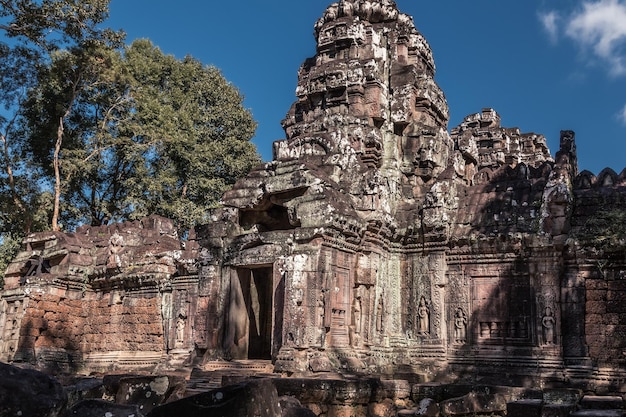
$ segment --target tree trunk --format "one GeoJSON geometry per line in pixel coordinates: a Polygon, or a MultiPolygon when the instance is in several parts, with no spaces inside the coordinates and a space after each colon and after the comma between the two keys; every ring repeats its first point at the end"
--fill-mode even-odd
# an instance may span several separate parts
{"type": "Polygon", "coordinates": [[[53,159],[53,164],[55,177],[54,194],[54,202],[51,226],[53,231],[59,231],[60,229],[58,222],[60,207],[61,182],[60,169],[60,160],[59,160],[63,137],[64,128],[63,117],[59,117],[59,125],[57,131],[57,136],[53,159]]]}
{"type": "Polygon", "coordinates": [[[18,194],[15,184],[15,179],[12,168],[8,140],[6,135],[0,134],[3,146],[4,164],[5,172],[7,175],[8,181],[13,203],[25,217],[25,229],[24,231],[27,236],[30,232],[32,221],[31,217],[24,203],[18,194]]]}

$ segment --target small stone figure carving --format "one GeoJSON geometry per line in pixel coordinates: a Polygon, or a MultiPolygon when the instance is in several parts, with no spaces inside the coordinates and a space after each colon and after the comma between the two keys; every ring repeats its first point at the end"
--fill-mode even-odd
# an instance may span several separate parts
{"type": "Polygon", "coordinates": [[[462,308],[458,307],[455,313],[454,322],[454,339],[455,343],[465,343],[466,340],[467,317],[462,308]]]}
{"type": "Polygon", "coordinates": [[[428,335],[430,330],[429,325],[429,316],[430,312],[425,300],[424,296],[422,296],[419,303],[418,312],[418,335],[425,336],[423,335],[428,335]]]}
{"type": "Polygon", "coordinates": [[[109,255],[108,259],[107,266],[113,268],[121,268],[121,262],[120,253],[123,247],[124,241],[123,237],[116,232],[109,238],[109,245],[108,249],[109,251],[109,255]]]}
{"type": "Polygon", "coordinates": [[[2,337],[2,332],[4,328],[5,323],[7,314],[6,315],[7,309],[7,302],[4,300],[0,299],[0,340],[2,337]]]}
{"type": "Polygon", "coordinates": [[[354,326],[354,330],[357,334],[361,333],[362,310],[361,309],[361,296],[357,293],[353,301],[352,308],[352,321],[354,326]]]}
{"type": "Polygon", "coordinates": [[[186,321],[186,313],[181,309],[179,312],[177,319],[176,326],[176,346],[180,346],[183,345],[184,341],[184,337],[186,321]]]}
{"type": "Polygon", "coordinates": [[[318,326],[320,327],[324,327],[325,305],[324,295],[324,291],[322,290],[319,295],[318,299],[317,300],[317,306],[318,326]]]}
{"type": "Polygon", "coordinates": [[[325,345],[326,335],[328,331],[326,327],[325,318],[325,305],[326,307],[325,298],[325,290],[321,290],[318,297],[317,302],[316,310],[317,314],[318,325],[320,333],[320,344],[323,348],[325,345]]]}
{"type": "Polygon", "coordinates": [[[555,319],[553,315],[551,307],[546,307],[544,315],[542,320],[544,341],[545,345],[554,345],[554,338],[555,334],[554,330],[555,326],[555,319]]]}
{"type": "Polygon", "coordinates": [[[359,333],[357,331],[354,325],[350,325],[349,328],[350,346],[354,348],[357,348],[361,346],[361,337],[359,333]]]}
{"type": "Polygon", "coordinates": [[[379,301],[377,306],[376,317],[376,329],[377,331],[382,333],[384,330],[384,292],[383,292],[379,298],[379,301]]]}

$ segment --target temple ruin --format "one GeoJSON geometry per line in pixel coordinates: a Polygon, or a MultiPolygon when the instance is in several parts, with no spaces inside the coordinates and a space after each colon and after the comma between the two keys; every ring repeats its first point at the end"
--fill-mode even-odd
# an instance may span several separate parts
{"type": "Polygon", "coordinates": [[[502,379],[504,374],[512,382],[570,381],[611,386],[626,392],[626,242],[595,246],[589,239],[590,220],[626,210],[626,169],[619,174],[608,168],[597,175],[578,169],[574,132],[561,131],[560,149],[552,156],[544,136],[501,126],[499,113],[489,107],[466,117],[460,125],[449,130],[448,102],[436,82],[432,50],[409,16],[400,12],[393,1],[344,0],[331,4],[315,25],[317,52],[299,68],[296,99],[282,123],[286,137],[273,145],[274,160],[257,167],[223,196],[222,207],[214,210],[210,222],[195,229],[185,241],[178,237],[172,221],[156,216],[136,222],[81,228],[72,233],[48,232],[29,235],[23,250],[7,269],[4,290],[0,292],[0,362],[23,362],[78,371],[206,366],[218,361],[265,360],[275,372],[290,376],[348,372],[375,375],[409,374],[422,381],[456,381],[502,379]]]}

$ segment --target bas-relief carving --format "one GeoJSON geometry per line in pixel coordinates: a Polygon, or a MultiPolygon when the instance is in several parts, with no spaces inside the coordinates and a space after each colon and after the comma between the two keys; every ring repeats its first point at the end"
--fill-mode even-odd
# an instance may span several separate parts
{"type": "Polygon", "coordinates": [[[445,253],[441,252],[433,252],[429,257],[429,267],[432,278],[431,284],[432,298],[432,332],[434,337],[438,339],[442,339],[446,333],[444,314],[445,299],[447,268],[445,253]]]}
{"type": "Polygon", "coordinates": [[[121,253],[123,249],[124,243],[124,239],[119,233],[115,232],[109,239],[109,248],[108,246],[109,253],[107,265],[108,268],[120,268],[122,265],[121,253]]]}
{"type": "Polygon", "coordinates": [[[538,301],[538,307],[540,310],[540,317],[541,321],[539,334],[541,335],[540,343],[544,345],[557,345],[557,340],[556,331],[557,317],[555,316],[556,306],[558,305],[558,301],[555,288],[546,286],[543,289],[538,301]]]}
{"type": "Polygon", "coordinates": [[[7,324],[8,308],[7,302],[3,299],[0,299],[0,359],[5,360],[9,359],[5,357],[5,345],[9,339],[6,334],[7,329],[6,322],[7,324]]]}
{"type": "Polygon", "coordinates": [[[352,304],[352,326],[354,326],[354,331],[357,335],[361,333],[362,319],[362,303],[361,299],[362,297],[357,287],[355,291],[355,295],[352,304]]]}
{"type": "Polygon", "coordinates": [[[169,289],[161,294],[161,316],[165,346],[166,351],[173,348],[170,341],[170,334],[171,323],[174,316],[173,309],[173,299],[172,295],[171,288],[167,288],[169,289]]]}
{"type": "Polygon", "coordinates": [[[185,310],[181,308],[178,313],[176,320],[176,347],[182,347],[186,339],[185,334],[186,325],[187,319],[187,314],[185,310]]]}
{"type": "Polygon", "coordinates": [[[18,352],[18,349],[20,345],[20,326],[25,312],[26,300],[20,299],[7,300],[4,309],[4,326],[0,328],[0,359],[7,362],[13,360],[18,352]]]}
{"type": "Polygon", "coordinates": [[[409,337],[418,336],[424,336],[423,332],[420,328],[420,314],[419,310],[422,300],[425,296],[430,300],[431,289],[428,262],[427,258],[419,256],[410,259],[405,262],[406,266],[404,273],[407,278],[407,286],[408,290],[404,296],[403,304],[406,308],[406,332],[409,337]]]}
{"type": "Polygon", "coordinates": [[[378,298],[378,301],[376,309],[376,331],[379,332],[383,332],[384,330],[384,293],[381,293],[378,298]]]}
{"type": "Polygon", "coordinates": [[[327,289],[321,289],[318,293],[316,304],[316,324],[319,331],[319,341],[321,347],[325,347],[326,343],[326,338],[328,333],[330,329],[330,319],[327,315],[326,310],[326,305],[327,303],[326,298],[327,289]]]}
{"type": "MultiPolygon", "coordinates": [[[[584,287],[593,274],[589,274],[573,288],[560,280],[564,252],[571,263],[579,262],[575,246],[565,252],[551,241],[558,233],[562,243],[576,213],[572,175],[576,158],[567,133],[557,162],[549,154],[544,137],[500,126],[500,116],[491,108],[470,116],[448,133],[448,105],[434,78],[434,63],[429,45],[414,26],[411,18],[398,12],[393,2],[344,0],[330,6],[316,27],[318,53],[302,65],[298,74],[297,99],[283,122],[286,138],[274,145],[276,160],[256,168],[223,196],[223,208],[214,212],[211,223],[200,231],[197,241],[187,241],[197,265],[200,298],[191,291],[184,296],[172,282],[184,269],[177,260],[182,246],[171,233],[165,236],[177,244],[154,253],[178,253],[162,264],[164,281],[147,287],[153,274],[140,275],[142,295],[157,297],[154,319],[163,321],[164,350],[188,348],[204,338],[213,358],[247,359],[251,351],[250,327],[263,327],[248,316],[246,293],[239,271],[272,263],[278,283],[273,283],[272,356],[294,359],[294,351],[312,356],[351,349],[365,357],[378,349],[397,356],[366,365],[400,366],[423,354],[444,362],[467,348],[475,349],[477,361],[485,344],[492,353],[509,344],[526,349],[564,344],[563,315],[572,310],[582,329],[595,325],[585,320],[584,287]],[[541,252],[542,273],[514,271],[510,264],[541,252]],[[520,186],[539,197],[511,200],[520,186]],[[522,226],[542,221],[540,237],[522,226]]],[[[161,259],[151,253],[150,263],[132,253],[134,245],[127,241],[126,225],[117,229],[87,229],[74,235],[90,245],[97,244],[84,236],[104,235],[94,259],[96,273],[80,269],[103,281],[161,259]]],[[[46,250],[33,250],[14,264],[7,283],[28,286],[23,270],[39,278],[52,274],[46,250]]],[[[19,315],[4,313],[3,351],[16,352],[19,335],[19,315]]],[[[612,174],[599,184],[580,180],[587,189],[603,186],[602,192],[612,193],[621,178],[612,174]]],[[[110,305],[131,303],[134,296],[120,281],[110,305]]],[[[566,339],[577,346],[569,350],[584,356],[583,330],[566,339]]],[[[143,222],[132,235],[163,236],[161,232],[143,222]]],[[[139,251],[158,242],[138,239],[139,251]]],[[[71,252],[74,243],[53,248],[71,252]]],[[[550,355],[559,354],[557,349],[543,349],[550,355]]],[[[63,281],[69,273],[50,277],[63,281]]],[[[588,217],[580,215],[579,225],[588,217]]]]}
{"type": "Polygon", "coordinates": [[[418,318],[417,319],[417,330],[419,336],[430,336],[430,310],[429,306],[426,301],[426,300],[423,296],[420,298],[419,305],[417,311],[418,318]]]}
{"type": "Polygon", "coordinates": [[[453,324],[454,332],[453,339],[453,343],[460,344],[465,344],[467,341],[467,331],[468,319],[466,314],[462,307],[458,307],[455,311],[454,315],[453,324]]]}
{"type": "Polygon", "coordinates": [[[385,285],[385,299],[384,301],[387,307],[388,317],[385,317],[385,328],[387,334],[394,334],[402,332],[402,326],[400,314],[402,300],[403,298],[401,293],[402,283],[401,262],[399,257],[391,257],[387,263],[387,281],[385,285]]]}
{"type": "Polygon", "coordinates": [[[431,303],[432,310],[431,315],[431,336],[436,339],[440,340],[444,337],[446,330],[446,323],[444,319],[443,311],[444,305],[443,298],[444,300],[444,291],[442,287],[437,286],[434,287],[432,292],[433,296],[431,303]]]}
{"type": "Polygon", "coordinates": [[[435,177],[448,162],[448,148],[450,139],[447,137],[447,133],[435,133],[430,127],[419,124],[412,124],[404,130],[404,134],[402,138],[403,164],[405,174],[421,176],[425,181],[435,177]]]}
{"type": "Polygon", "coordinates": [[[543,340],[543,344],[548,345],[553,345],[556,343],[555,336],[556,336],[555,331],[556,321],[553,315],[551,307],[546,307],[543,314],[542,320],[543,340]]]}
{"type": "Polygon", "coordinates": [[[7,307],[7,303],[4,299],[0,299],[0,329],[4,329],[4,324],[6,320],[7,307]]]}

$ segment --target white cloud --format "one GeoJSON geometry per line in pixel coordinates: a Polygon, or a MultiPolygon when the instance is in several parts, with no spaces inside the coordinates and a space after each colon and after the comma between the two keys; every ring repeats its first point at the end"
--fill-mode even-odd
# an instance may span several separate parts
{"type": "Polygon", "coordinates": [[[595,56],[609,65],[609,70],[612,75],[626,75],[626,0],[599,0],[583,2],[582,9],[574,13],[567,21],[565,27],[565,34],[576,42],[586,51],[590,51],[595,56]]]}
{"type": "Polygon", "coordinates": [[[624,106],[619,112],[617,115],[617,117],[625,126],[626,124],[626,105],[624,105],[624,106]]]}
{"type": "Polygon", "coordinates": [[[559,17],[558,12],[553,11],[542,13],[543,12],[538,13],[538,17],[544,29],[547,33],[552,43],[556,43],[558,39],[558,23],[559,17]]]}

